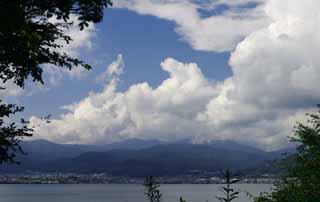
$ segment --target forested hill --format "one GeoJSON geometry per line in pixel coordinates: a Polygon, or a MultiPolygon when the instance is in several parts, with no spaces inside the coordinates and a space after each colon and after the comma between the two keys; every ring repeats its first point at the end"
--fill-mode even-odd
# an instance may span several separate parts
{"type": "Polygon", "coordinates": [[[184,174],[194,170],[207,171],[217,171],[227,168],[237,170],[272,172],[272,164],[275,159],[279,159],[282,152],[267,152],[231,141],[216,141],[206,144],[193,144],[186,141],[173,143],[168,143],[152,140],[147,141],[135,139],[109,145],[67,145],[57,144],[43,140],[39,140],[30,142],[25,142],[24,147],[28,154],[27,156],[20,157],[21,165],[2,166],[1,172],[18,172],[33,171],[50,172],[54,171],[65,172],[84,172],[88,173],[97,172],[107,172],[116,176],[144,176],[148,175],[161,176],[167,175],[168,176],[184,174]]]}

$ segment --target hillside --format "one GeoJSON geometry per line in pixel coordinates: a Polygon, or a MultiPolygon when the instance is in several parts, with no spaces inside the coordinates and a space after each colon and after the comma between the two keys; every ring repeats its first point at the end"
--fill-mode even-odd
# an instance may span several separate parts
{"type": "Polygon", "coordinates": [[[234,142],[230,141],[216,141],[205,144],[193,144],[189,142],[166,143],[157,141],[149,141],[135,139],[108,145],[69,145],[57,144],[44,140],[40,140],[24,143],[24,148],[29,155],[20,157],[21,165],[7,165],[2,167],[1,172],[19,172],[32,171],[51,172],[55,171],[64,172],[84,172],[88,173],[97,172],[107,172],[113,175],[120,176],[138,176],[153,175],[158,176],[183,174],[194,170],[207,171],[213,172],[228,168],[235,170],[248,170],[255,171],[260,169],[266,172],[273,160],[280,157],[279,152],[268,152],[234,142]]]}

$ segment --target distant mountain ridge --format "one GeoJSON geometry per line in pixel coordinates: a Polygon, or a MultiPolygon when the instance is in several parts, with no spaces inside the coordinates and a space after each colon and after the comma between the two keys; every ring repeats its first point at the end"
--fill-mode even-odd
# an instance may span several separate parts
{"type": "Polygon", "coordinates": [[[65,172],[107,172],[113,175],[122,176],[136,176],[155,175],[159,176],[168,175],[176,175],[186,173],[192,170],[215,171],[228,168],[236,170],[244,170],[260,168],[264,168],[280,155],[276,152],[267,152],[231,141],[214,141],[204,144],[193,144],[187,141],[172,143],[163,142],[155,140],[148,140],[132,139],[121,142],[105,145],[72,145],[58,144],[43,140],[37,140],[28,142],[24,142],[22,146],[29,155],[20,157],[21,165],[19,166],[13,165],[0,167],[0,172],[16,172],[35,171],[50,172],[54,171],[65,172]]]}
{"type": "Polygon", "coordinates": [[[93,151],[99,152],[112,150],[115,149],[125,149],[136,150],[151,147],[157,145],[165,144],[166,143],[156,140],[144,140],[133,138],[135,139],[130,139],[115,143],[108,144],[102,145],[92,145],[70,144],[60,144],[51,142],[47,140],[41,139],[29,141],[22,142],[22,147],[25,152],[34,158],[44,161],[53,160],[61,158],[70,158],[75,157],[83,153],[93,151]]]}

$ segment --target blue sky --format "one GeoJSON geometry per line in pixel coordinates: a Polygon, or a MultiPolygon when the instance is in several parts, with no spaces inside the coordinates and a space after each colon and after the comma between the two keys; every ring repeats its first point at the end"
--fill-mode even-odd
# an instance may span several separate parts
{"type": "Polygon", "coordinates": [[[94,67],[87,73],[75,68],[72,72],[63,71],[44,65],[46,82],[45,86],[30,85],[23,91],[13,91],[7,95],[6,100],[25,105],[26,109],[23,115],[30,118],[31,126],[41,124],[35,130],[35,138],[42,138],[61,143],[93,144],[114,142],[131,138],[154,139],[174,141],[188,138],[195,142],[201,142],[215,140],[232,140],[270,150],[288,146],[288,137],[296,121],[305,121],[304,114],[313,110],[315,105],[320,102],[320,95],[316,86],[319,86],[320,74],[318,55],[320,44],[319,31],[314,24],[319,22],[318,13],[319,1],[309,0],[305,4],[298,0],[236,0],[232,1],[222,0],[195,1],[190,0],[118,0],[112,8],[106,10],[103,22],[95,25],[82,32],[74,28],[65,31],[75,39],[71,46],[61,50],[82,58],[94,67]],[[51,124],[42,124],[40,117],[52,113],[51,124]],[[102,82],[96,78],[105,78],[102,82]]]}

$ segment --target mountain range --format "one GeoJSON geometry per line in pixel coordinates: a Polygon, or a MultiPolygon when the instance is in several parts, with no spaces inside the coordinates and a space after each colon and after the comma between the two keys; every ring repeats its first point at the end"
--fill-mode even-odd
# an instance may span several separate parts
{"type": "Polygon", "coordinates": [[[80,145],[58,144],[44,140],[27,141],[22,143],[22,147],[28,155],[19,156],[20,165],[3,165],[0,169],[0,173],[16,173],[29,171],[52,172],[77,172],[81,173],[106,172],[116,176],[121,176],[142,177],[147,175],[162,176],[172,176],[186,173],[197,170],[213,172],[228,168],[235,170],[260,171],[266,172],[274,170],[272,165],[275,160],[280,158],[284,150],[272,152],[268,152],[232,141],[214,141],[204,144],[193,144],[188,141],[183,141],[171,143],[154,140],[129,139],[121,142],[104,145],[80,145]]]}

